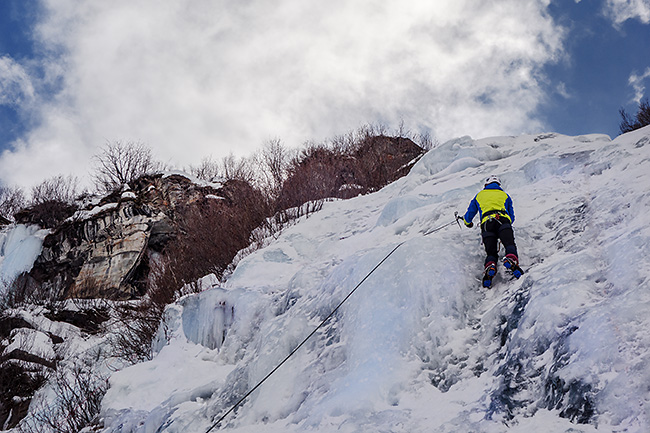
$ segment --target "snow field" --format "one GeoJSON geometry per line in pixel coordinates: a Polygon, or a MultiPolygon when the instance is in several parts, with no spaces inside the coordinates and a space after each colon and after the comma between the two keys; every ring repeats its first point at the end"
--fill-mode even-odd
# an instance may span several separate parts
{"type": "MultiPolygon", "coordinates": [[[[211,392],[182,415],[169,415],[183,405],[166,406],[166,423],[147,421],[130,430],[109,425],[105,432],[148,431],[200,431],[273,369],[397,244],[404,243],[364,283],[323,328],[219,427],[235,432],[284,431],[401,432],[504,431],[595,431],[594,425],[614,431],[644,431],[648,426],[648,329],[647,260],[648,230],[644,224],[648,206],[648,148],[640,145],[650,130],[611,141],[603,136],[568,137],[553,135],[493,138],[475,141],[465,136],[430,151],[406,177],[376,193],[351,200],[326,203],[322,211],[287,229],[277,241],[243,259],[223,288],[216,288],[178,303],[175,335],[152,363],[169,370],[164,353],[187,339],[201,345],[202,359],[210,359],[211,392]],[[452,221],[456,209],[462,214],[486,176],[496,172],[515,202],[515,228],[522,265],[528,272],[519,280],[510,282],[501,269],[492,291],[480,288],[483,253],[478,230],[461,230],[454,225],[425,237],[421,233],[452,221]],[[234,312],[229,325],[219,309],[223,303],[234,312]],[[188,422],[191,412],[203,418],[188,422]]],[[[135,375],[135,367],[116,373],[117,380],[151,383],[155,378],[135,375]]],[[[128,396],[120,392],[107,395],[105,407],[128,407],[128,396]]],[[[172,382],[191,383],[191,377],[174,370],[164,374],[172,382]]]]}
{"type": "Polygon", "coordinates": [[[442,144],[420,159],[409,175],[375,193],[350,200],[327,202],[321,211],[286,229],[273,243],[243,258],[227,281],[221,284],[209,275],[202,282],[205,292],[185,297],[168,308],[156,345],[157,355],[153,360],[113,373],[103,405],[104,433],[202,432],[287,356],[392,249],[401,245],[310,340],[215,430],[241,433],[314,431],[415,433],[424,432],[650,432],[650,295],[648,291],[650,235],[647,216],[650,209],[650,128],[611,139],[601,135],[570,137],[553,134],[473,140],[467,136],[442,144]],[[516,219],[514,226],[524,277],[511,282],[501,266],[492,291],[479,287],[484,254],[478,229],[469,230],[453,225],[425,237],[422,233],[453,221],[455,210],[462,214],[486,177],[494,172],[514,201],[516,219]]]}

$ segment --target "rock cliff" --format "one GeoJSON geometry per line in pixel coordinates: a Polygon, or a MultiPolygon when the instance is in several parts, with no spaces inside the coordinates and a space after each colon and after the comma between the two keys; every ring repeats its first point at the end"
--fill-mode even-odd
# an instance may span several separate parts
{"type": "MultiPolygon", "coordinates": [[[[238,194],[251,195],[252,188],[243,182],[207,183],[194,180],[183,174],[156,174],[142,177],[123,190],[87,205],[58,226],[44,239],[42,251],[29,274],[22,278],[21,285],[38,288],[40,293],[47,293],[50,299],[75,297],[88,298],[101,297],[113,299],[128,299],[144,294],[150,259],[162,250],[169,240],[176,237],[181,210],[208,200],[220,200],[220,205],[227,207],[236,207],[238,194]]],[[[29,215],[22,215],[22,220],[28,223],[29,215]]]]}

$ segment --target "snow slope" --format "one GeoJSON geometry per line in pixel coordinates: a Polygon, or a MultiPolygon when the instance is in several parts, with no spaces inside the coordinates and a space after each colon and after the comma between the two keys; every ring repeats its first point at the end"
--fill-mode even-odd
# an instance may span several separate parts
{"type": "Polygon", "coordinates": [[[104,433],[202,432],[289,354],[396,245],[403,243],[299,351],[214,430],[242,433],[323,431],[354,432],[650,432],[650,260],[650,127],[614,139],[600,135],[570,137],[552,134],[481,139],[459,138],[433,149],[419,161],[408,176],[375,193],[350,200],[325,203],[324,209],[284,231],[275,242],[243,259],[222,288],[211,275],[202,280],[206,291],[183,299],[168,309],[154,359],[114,373],[103,406],[104,433]],[[462,213],[491,173],[499,175],[514,201],[516,220],[514,225],[524,276],[511,282],[501,269],[492,291],[480,288],[483,254],[479,231],[453,225],[425,237],[422,233],[453,221],[454,210],[462,213]]]}

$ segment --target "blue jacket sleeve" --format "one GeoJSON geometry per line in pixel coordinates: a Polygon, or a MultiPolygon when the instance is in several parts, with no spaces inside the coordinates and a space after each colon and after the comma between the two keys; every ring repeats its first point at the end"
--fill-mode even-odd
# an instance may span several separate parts
{"type": "Polygon", "coordinates": [[[478,202],[475,196],[474,198],[470,203],[466,212],[464,216],[464,221],[467,223],[473,222],[472,221],[476,214],[480,210],[478,202]]]}
{"type": "Polygon", "coordinates": [[[508,198],[506,200],[505,204],[506,210],[511,219],[511,223],[514,223],[515,219],[513,204],[511,197],[508,194],[508,198]]]}

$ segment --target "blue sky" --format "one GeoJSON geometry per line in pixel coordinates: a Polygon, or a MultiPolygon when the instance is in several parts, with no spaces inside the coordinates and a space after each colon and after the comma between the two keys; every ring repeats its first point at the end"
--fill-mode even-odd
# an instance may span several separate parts
{"type": "Polygon", "coordinates": [[[650,85],[650,0],[499,0],[484,2],[477,0],[338,0],[311,3],[299,0],[231,2],[224,0],[183,0],[167,3],[150,0],[98,2],[91,0],[0,0],[0,183],[29,186],[57,173],[88,177],[90,159],[107,140],[141,141],[151,146],[159,159],[180,168],[199,163],[202,158],[250,154],[267,140],[280,137],[288,146],[298,146],[307,140],[321,141],[350,131],[365,123],[380,123],[396,128],[401,123],[414,132],[429,131],[439,142],[461,135],[480,137],[546,132],[574,135],[593,133],[618,134],[619,107],[634,114],[639,95],[648,96],[650,85]]]}
{"type": "MultiPolygon", "coordinates": [[[[0,4],[0,56],[10,56],[18,61],[30,61],[36,57],[30,31],[36,17],[32,11],[34,1],[26,1],[2,0],[0,4]]],[[[6,148],[30,127],[26,119],[21,119],[17,105],[7,103],[3,100],[4,104],[0,104],[0,148],[6,148]]],[[[9,89],[2,88],[6,94],[9,89]]]]}
{"type": "MultiPolygon", "coordinates": [[[[551,101],[541,110],[552,130],[569,135],[577,135],[592,132],[602,132],[613,137],[619,134],[620,117],[617,110],[624,108],[631,114],[636,113],[637,105],[635,91],[628,81],[632,74],[641,75],[650,68],[650,26],[637,19],[630,19],[616,26],[612,24],[612,19],[603,14],[601,2],[584,0],[578,3],[571,1],[554,1],[548,9],[554,19],[566,26],[570,30],[565,46],[567,60],[549,66],[545,69],[552,83],[564,83],[569,98],[556,93],[551,95],[551,101]]],[[[650,77],[645,79],[646,89],[650,89],[650,77]]],[[[646,90],[645,97],[650,96],[650,91],[646,90]]],[[[646,6],[650,11],[650,3],[646,2],[646,6]]]]}

